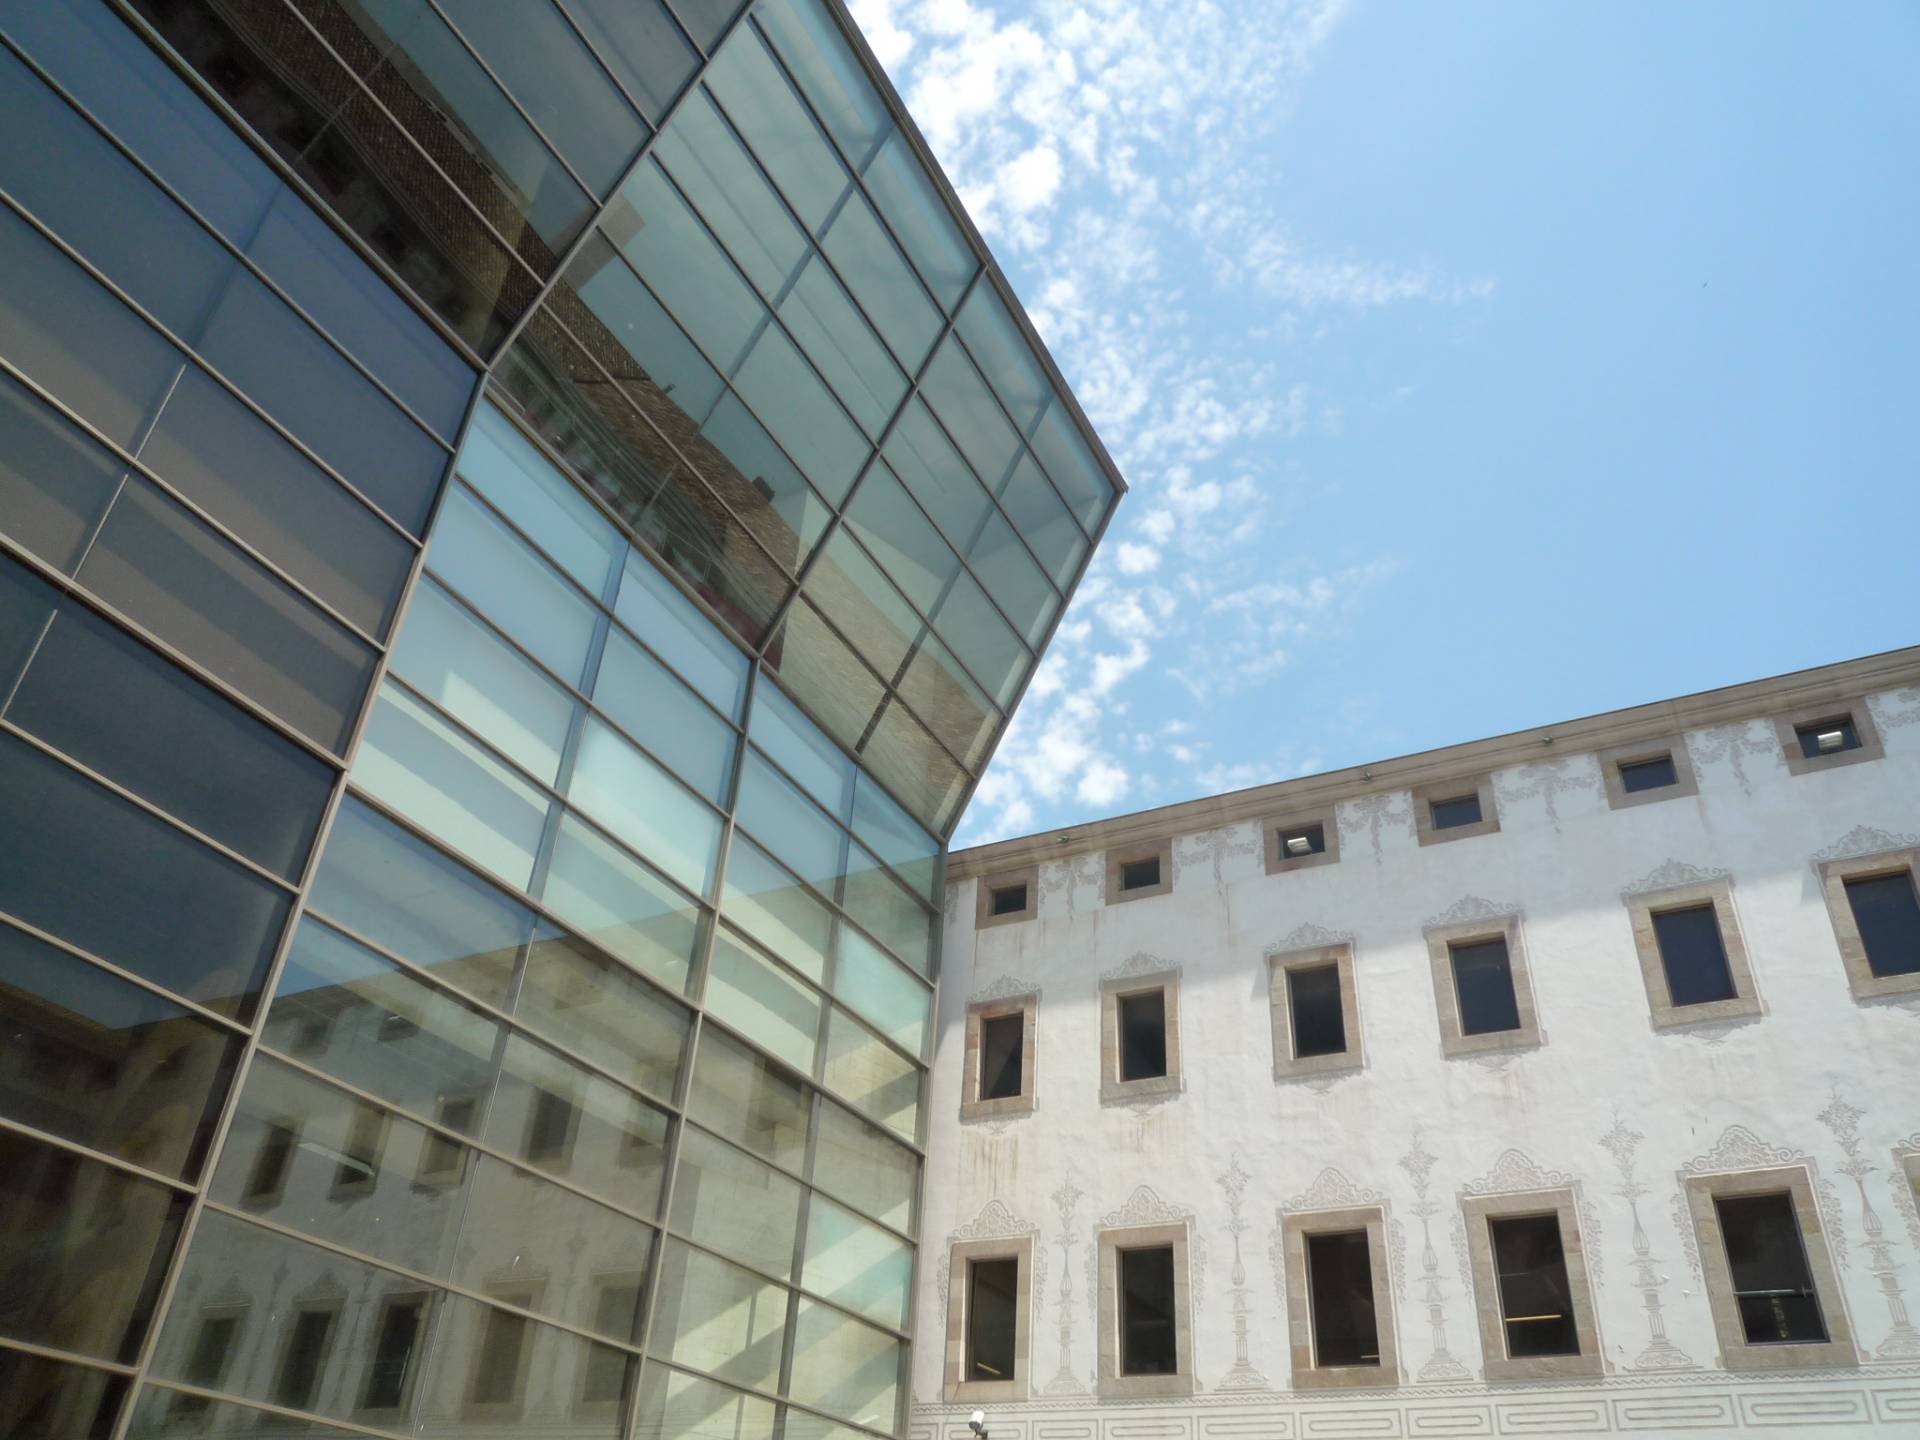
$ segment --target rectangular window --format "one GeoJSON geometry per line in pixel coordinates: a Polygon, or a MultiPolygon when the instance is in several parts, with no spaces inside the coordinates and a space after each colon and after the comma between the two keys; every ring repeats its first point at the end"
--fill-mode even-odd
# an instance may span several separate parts
{"type": "Polygon", "coordinates": [[[1652,921],[1672,1003],[1677,1007],[1734,999],[1737,994],[1714,906],[1709,904],[1652,912],[1652,921]]]}
{"type": "Polygon", "coordinates": [[[315,1402],[320,1378],[331,1342],[336,1316],[332,1309],[308,1309],[297,1312],[279,1367],[271,1398],[275,1404],[298,1410],[311,1410],[315,1402]]]}
{"type": "Polygon", "coordinates": [[[1337,963],[1288,970],[1286,975],[1292,1030],[1294,1058],[1305,1059],[1345,1053],[1347,1048],[1345,1019],[1342,1005],[1340,971],[1337,963]]]}
{"type": "Polygon", "coordinates": [[[531,1161],[548,1165],[565,1165],[569,1156],[574,1135],[576,1108],[569,1099],[544,1089],[536,1089],[522,1153],[531,1161]]]}
{"type": "Polygon", "coordinates": [[[1016,1323],[1019,1270],[1018,1258],[1012,1256],[973,1260],[968,1266],[968,1286],[965,1381],[1011,1381],[1016,1375],[1016,1323]]]}
{"type": "MultiPolygon", "coordinates": [[[[208,1315],[203,1319],[187,1361],[184,1377],[188,1383],[209,1389],[221,1388],[229,1365],[243,1311],[208,1315]]],[[[210,1403],[203,1397],[176,1393],[171,1400],[168,1414],[176,1416],[203,1414],[210,1403]]]]}
{"type": "Polygon", "coordinates": [[[406,1402],[429,1298],[422,1294],[389,1297],[380,1316],[361,1404],[363,1409],[398,1409],[406,1402]]]}
{"type": "MultiPolygon", "coordinates": [[[[441,1133],[430,1131],[423,1136],[415,1179],[418,1184],[437,1186],[456,1184],[464,1177],[468,1148],[441,1133]]],[[[477,1102],[473,1097],[443,1098],[437,1106],[439,1123],[462,1134],[473,1134],[478,1110],[477,1102]]]]}
{"type": "Polygon", "coordinates": [[[1911,869],[1892,874],[1864,876],[1844,879],[1845,896],[1870,973],[1875,979],[1920,974],[1920,900],[1911,869]]]}
{"type": "Polygon", "coordinates": [[[1755,979],[1737,918],[1730,881],[1723,878],[1651,893],[1628,893],[1626,901],[1639,964],[1655,1027],[1687,1025],[1759,1016],[1762,1011],[1755,979]]]}
{"type": "Polygon", "coordinates": [[[1824,709],[1777,716],[1774,722],[1783,760],[1791,774],[1797,775],[1884,758],[1884,746],[1872,714],[1863,697],[1824,709]]]}
{"type": "Polygon", "coordinates": [[[1272,875],[1337,863],[1339,858],[1339,828],[1334,807],[1329,805],[1321,810],[1265,817],[1261,821],[1265,873],[1272,875]]]}
{"type": "Polygon", "coordinates": [[[1023,1077],[1025,1016],[1023,1012],[986,1018],[981,1022],[981,1057],[979,1100],[986,1101],[1018,1097],[1022,1093],[1023,1077]]]}
{"type": "MultiPolygon", "coordinates": [[[[588,1404],[614,1403],[624,1399],[630,1367],[626,1355],[612,1347],[595,1346],[588,1353],[581,1393],[582,1402],[588,1404]]],[[[631,1283],[607,1283],[600,1288],[596,1301],[596,1330],[602,1334],[632,1337],[636,1328],[641,1296],[640,1285],[631,1283]]]]}
{"type": "MultiPolygon", "coordinates": [[[[471,1401],[476,1405],[508,1405],[519,1399],[521,1371],[530,1325],[524,1316],[489,1307],[482,1318],[471,1401]]],[[[495,1297],[512,1303],[526,1303],[532,1296],[517,1293],[495,1297]]]]}
{"type": "Polygon", "coordinates": [[[1381,1358],[1368,1232],[1358,1231],[1306,1235],[1304,1243],[1312,1322],[1313,1362],[1316,1367],[1380,1366],[1381,1358]]]}
{"type": "Polygon", "coordinates": [[[1462,1034],[1468,1036],[1515,1031],[1521,1028],[1509,951],[1505,938],[1492,939],[1448,945],[1459,1009],[1459,1023],[1462,1034]]]}
{"type": "Polygon", "coordinates": [[[1444,830],[1479,823],[1483,817],[1478,794],[1467,795],[1430,802],[1432,826],[1436,830],[1444,830]]]}
{"type": "Polygon", "coordinates": [[[1105,902],[1112,904],[1171,893],[1172,884],[1172,843],[1170,839],[1145,843],[1126,848],[1109,850],[1105,857],[1105,902]]]}
{"type": "Polygon", "coordinates": [[[1326,852],[1325,834],[1323,826],[1315,824],[1301,829],[1282,832],[1279,837],[1280,850],[1286,858],[1295,859],[1326,852]]]}
{"type": "Polygon", "coordinates": [[[1668,754],[1637,761],[1623,762],[1618,767],[1622,789],[1627,793],[1636,793],[1664,788],[1676,785],[1679,777],[1672,756],[1668,754]]]}
{"type": "Polygon", "coordinates": [[[1128,891],[1153,887],[1160,883],[1160,862],[1158,856],[1136,861],[1124,862],[1121,866],[1121,889],[1128,891]]]}
{"type": "Polygon", "coordinates": [[[1580,1349],[1558,1214],[1489,1218],[1489,1225],[1508,1358],[1514,1360],[1580,1354],[1580,1349]]]}
{"type": "Polygon", "coordinates": [[[990,910],[993,916],[1002,916],[1025,911],[1028,905],[1027,886],[1022,884],[1000,887],[992,890],[990,910]]]}
{"type": "Polygon", "coordinates": [[[336,1197],[352,1192],[371,1190],[377,1183],[381,1153],[384,1145],[388,1117],[384,1112],[362,1105],[355,1108],[347,1137],[336,1165],[331,1192],[336,1197]]]}
{"type": "Polygon", "coordinates": [[[1829,1339],[1790,1193],[1715,1197],[1714,1203],[1731,1275],[1733,1293],[1747,1344],[1824,1343],[1829,1339]]]}
{"type": "Polygon", "coordinates": [[[296,1127],[289,1123],[274,1123],[268,1125],[244,1190],[245,1199],[256,1202],[277,1199],[282,1191],[298,1139],[296,1127]]]}
{"type": "Polygon", "coordinates": [[[1153,990],[1118,997],[1119,1059],[1119,1078],[1122,1082],[1167,1076],[1167,1019],[1164,990],[1153,990]]]}
{"type": "Polygon", "coordinates": [[[1034,865],[1017,870],[981,875],[978,881],[975,921],[975,929],[985,929],[1032,919],[1037,915],[1038,866],[1034,865]]]}
{"type": "Polygon", "coordinates": [[[1813,759],[1860,748],[1861,741],[1851,715],[1842,715],[1822,720],[1798,724],[1793,728],[1802,758],[1813,759]]]}
{"type": "Polygon", "coordinates": [[[1120,1251],[1117,1256],[1120,1311],[1120,1374],[1124,1376],[1153,1376],[1178,1374],[1173,1246],[1160,1246],[1152,1248],[1120,1251]]]}

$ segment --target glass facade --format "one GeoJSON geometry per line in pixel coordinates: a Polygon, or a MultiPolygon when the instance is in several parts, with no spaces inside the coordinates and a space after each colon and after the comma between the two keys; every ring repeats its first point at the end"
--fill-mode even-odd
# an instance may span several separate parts
{"type": "Polygon", "coordinates": [[[104,1437],[234,1434],[896,1435],[902,1432],[944,843],[1120,493],[1117,478],[833,0],[258,0],[0,0],[0,1091],[0,1435],[104,1437]]]}

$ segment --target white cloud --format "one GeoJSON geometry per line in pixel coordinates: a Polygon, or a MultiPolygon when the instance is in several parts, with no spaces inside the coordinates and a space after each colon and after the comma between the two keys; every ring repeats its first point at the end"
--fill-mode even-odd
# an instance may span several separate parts
{"type": "Polygon", "coordinates": [[[1103,807],[1112,805],[1124,796],[1128,788],[1130,777],[1125,769],[1107,760],[1097,760],[1088,766],[1080,781],[1076,791],[1076,797],[1086,804],[1103,807]]]}
{"type": "Polygon", "coordinates": [[[1132,542],[1121,542],[1116,549],[1116,563],[1123,574],[1135,576],[1149,573],[1158,567],[1161,558],[1159,551],[1151,546],[1132,542]]]}

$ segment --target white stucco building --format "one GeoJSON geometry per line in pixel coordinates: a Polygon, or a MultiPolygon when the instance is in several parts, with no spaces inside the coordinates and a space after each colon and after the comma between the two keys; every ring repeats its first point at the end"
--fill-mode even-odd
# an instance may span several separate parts
{"type": "Polygon", "coordinates": [[[959,852],[951,858],[914,1355],[914,1440],[965,1440],[969,1410],[985,1408],[993,1440],[1255,1440],[1320,1436],[1920,1434],[1920,1212],[1920,909],[1912,899],[1920,828],[1920,649],[1909,650],[959,852]]]}

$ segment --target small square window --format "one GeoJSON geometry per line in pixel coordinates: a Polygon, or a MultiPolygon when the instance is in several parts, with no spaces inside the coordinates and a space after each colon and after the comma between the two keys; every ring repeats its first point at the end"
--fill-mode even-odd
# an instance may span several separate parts
{"type": "Polygon", "coordinates": [[[1795,725],[1795,733],[1803,758],[1814,759],[1860,748],[1861,741],[1851,716],[1842,715],[1831,719],[1795,725]]]}
{"type": "Polygon", "coordinates": [[[1420,845],[1446,843],[1498,832],[1500,827],[1497,799],[1490,775],[1483,775],[1475,779],[1453,779],[1418,788],[1413,793],[1416,837],[1420,845]]]}
{"type": "Polygon", "coordinates": [[[1161,880],[1160,861],[1158,855],[1135,861],[1123,862],[1120,868],[1121,886],[1122,891],[1134,891],[1158,886],[1161,880]]]}
{"type": "Polygon", "coordinates": [[[1520,1028],[1517,993],[1514,985],[1509,952],[1504,938],[1495,938],[1475,942],[1450,945],[1449,949],[1462,1033],[1468,1036],[1514,1031],[1520,1028]]]}
{"type": "Polygon", "coordinates": [[[1120,1049],[1120,1078],[1123,1082],[1167,1076],[1167,1037],[1165,996],[1162,990],[1119,996],[1118,1005],[1120,1049]]]}
{"type": "Polygon", "coordinates": [[[975,923],[976,931],[1022,922],[1036,917],[1037,912],[1038,867],[1034,865],[1021,869],[981,875],[978,881],[975,923]]]}
{"type": "Polygon", "coordinates": [[[996,918],[1023,912],[1028,908],[1028,890],[1026,884],[1022,883],[996,888],[991,891],[990,912],[996,918]]]}
{"type": "Polygon", "coordinates": [[[1734,999],[1737,993],[1712,903],[1652,912],[1652,920],[1672,1004],[1679,1007],[1734,999]]]}
{"type": "Polygon", "coordinates": [[[1324,810],[1269,817],[1262,821],[1265,873],[1276,874],[1336,863],[1339,857],[1339,836],[1334,808],[1330,806],[1324,810]]]}
{"type": "Polygon", "coordinates": [[[1311,855],[1325,853],[1326,847],[1324,829],[1319,825],[1312,825],[1303,829],[1282,833],[1280,839],[1281,850],[1289,858],[1300,858],[1311,855]]]}
{"type": "Polygon", "coordinates": [[[1870,710],[1863,698],[1847,702],[1829,702],[1821,708],[1776,717],[1775,724],[1785,763],[1792,774],[1801,774],[1884,758],[1884,748],[1870,710]]]}
{"type": "Polygon", "coordinates": [[[985,1101],[1014,1098],[1022,1094],[1023,1074],[1025,1013],[1013,1013],[984,1019],[981,1025],[981,1055],[979,1099],[985,1101]]]}
{"type": "Polygon", "coordinates": [[[1883,979],[1920,973],[1920,895],[1916,891],[1913,873],[1909,870],[1893,874],[1847,879],[1844,883],[1847,902],[1856,925],[1871,975],[1883,979]]]}
{"type": "Polygon", "coordinates": [[[1479,823],[1483,818],[1478,794],[1468,794],[1458,797],[1430,802],[1432,822],[1434,830],[1445,830],[1479,823]]]}
{"type": "Polygon", "coordinates": [[[1678,773],[1671,753],[1642,760],[1620,763],[1619,771],[1623,791],[1631,794],[1666,788],[1678,784],[1678,773]]]}
{"type": "Polygon", "coordinates": [[[1106,856],[1105,897],[1108,905],[1171,893],[1173,875],[1171,839],[1108,850],[1106,856]]]}

